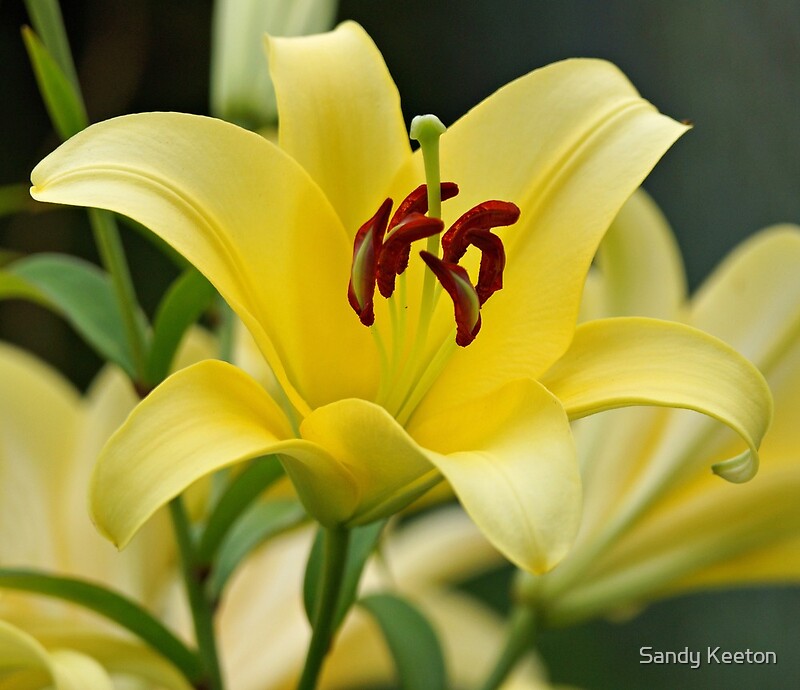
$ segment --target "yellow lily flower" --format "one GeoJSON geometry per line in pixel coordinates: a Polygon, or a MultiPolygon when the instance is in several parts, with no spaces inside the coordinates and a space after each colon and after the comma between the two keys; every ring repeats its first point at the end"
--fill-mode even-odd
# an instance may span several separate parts
{"type": "Polygon", "coordinates": [[[639,314],[679,320],[725,339],[756,364],[766,376],[775,394],[775,420],[761,448],[762,469],[751,483],[738,487],[726,486],[704,469],[730,451],[731,440],[706,420],[688,417],[679,411],[621,410],[583,422],[576,435],[584,485],[584,519],[573,551],[554,572],[526,584],[527,596],[542,605],[554,622],[563,623],[637,605],[691,589],[799,581],[800,505],[797,500],[800,483],[800,432],[796,423],[800,404],[800,227],[784,225],[765,229],[739,246],[689,299],[680,254],[665,219],[650,199],[641,191],[628,202],[606,237],[587,287],[584,314],[587,318],[639,314]]]}
{"type": "MultiPolygon", "coordinates": [[[[757,464],[756,449],[769,418],[769,392],[754,368],[720,341],[685,326],[644,319],[596,321],[574,331],[583,283],[600,238],[624,202],[685,126],[657,113],[614,66],[598,60],[569,60],[538,70],[507,85],[455,123],[441,138],[442,179],[455,182],[461,193],[444,205],[442,226],[456,224],[497,198],[520,208],[519,222],[495,235],[480,227],[474,240],[497,270],[504,242],[508,259],[500,290],[486,304],[487,284],[479,275],[477,293],[455,250],[446,263],[431,255],[425,259],[455,298],[460,344],[480,333],[468,347],[455,347],[452,310],[433,287],[435,279],[415,253],[390,300],[379,300],[371,316],[367,303],[373,293],[378,226],[388,218],[390,199],[402,199],[424,181],[422,154],[410,150],[396,89],[376,47],[360,27],[348,22],[327,35],[269,40],[269,61],[280,113],[280,148],[230,123],[172,112],[132,115],[94,125],[64,144],[34,169],[32,195],[42,201],[107,208],[135,218],[180,251],[211,280],[252,333],[279,386],[276,398],[238,369],[220,362],[202,362],[169,378],[139,405],[102,453],[93,479],[92,512],[102,532],[122,547],[155,511],[204,474],[258,455],[277,452],[307,510],[325,526],[364,524],[399,510],[445,478],[488,538],[516,565],[535,572],[547,571],[566,554],[579,524],[580,480],[568,420],[613,407],[644,404],[690,407],[720,419],[740,434],[749,449],[718,472],[737,481],[751,477],[757,464]]],[[[465,266],[474,272],[478,259],[469,255],[465,266]]]]}
{"type": "MultiPolygon", "coordinates": [[[[121,554],[95,531],[86,515],[86,496],[89,477],[98,451],[135,404],[136,397],[121,372],[107,369],[83,398],[61,376],[31,356],[11,346],[0,343],[0,563],[5,568],[33,568],[56,574],[88,579],[124,593],[155,613],[161,611],[173,576],[175,556],[168,525],[161,514],[139,534],[125,553],[121,554]]],[[[181,675],[157,654],[118,629],[73,605],[0,589],[0,687],[41,688],[54,686],[57,690],[103,690],[113,687],[112,674],[135,674],[172,690],[189,690],[181,675]]]]}
{"type": "MultiPolygon", "coordinates": [[[[124,593],[176,624],[188,637],[191,627],[180,587],[173,542],[167,520],[156,519],[141,532],[123,554],[95,532],[84,510],[89,476],[97,451],[134,405],[135,397],[123,375],[107,368],[83,398],[61,376],[30,355],[0,343],[0,449],[0,563],[5,567],[34,568],[55,574],[84,578],[124,593]]],[[[190,685],[161,657],[113,625],[68,603],[0,589],[0,686],[22,690],[122,690],[154,688],[188,690],[190,685]]],[[[448,586],[502,560],[461,511],[451,507],[416,521],[410,527],[394,530],[385,542],[383,567],[373,562],[365,576],[364,591],[400,590],[431,617],[442,639],[454,682],[466,688],[484,674],[504,639],[502,622],[476,601],[448,586]],[[430,555],[446,551],[452,555],[447,562],[435,561],[430,555]]],[[[303,528],[270,541],[247,561],[228,586],[217,621],[227,682],[235,690],[290,690],[302,666],[310,632],[301,600],[300,583],[314,532],[303,528]]],[[[320,687],[332,690],[388,681],[395,669],[376,631],[365,614],[355,611],[341,631],[320,687]]],[[[505,686],[504,690],[546,688],[539,667],[530,659],[505,686]]]]}

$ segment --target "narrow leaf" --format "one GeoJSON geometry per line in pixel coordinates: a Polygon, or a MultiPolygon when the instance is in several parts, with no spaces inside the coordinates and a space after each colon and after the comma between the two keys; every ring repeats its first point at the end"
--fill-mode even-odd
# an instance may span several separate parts
{"type": "Polygon", "coordinates": [[[214,560],[217,550],[232,526],[252,502],[273,483],[283,475],[283,469],[276,456],[266,456],[255,460],[231,482],[218,501],[208,520],[198,548],[197,557],[198,562],[204,565],[210,565],[214,560]]]}
{"type": "Polygon", "coordinates": [[[51,254],[40,254],[9,264],[0,275],[0,299],[21,298],[37,302],[64,317],[86,341],[103,357],[116,363],[129,374],[133,375],[133,365],[122,319],[117,306],[109,278],[104,272],[92,264],[70,256],[51,254]]]}
{"type": "Polygon", "coordinates": [[[358,604],[371,614],[380,627],[395,664],[401,688],[405,690],[443,690],[447,687],[445,663],[440,643],[432,626],[419,610],[406,600],[391,594],[376,594],[361,599],[358,604]]]}
{"type": "Polygon", "coordinates": [[[302,524],[308,517],[299,501],[292,499],[276,499],[265,502],[259,502],[252,505],[245,511],[231,529],[219,549],[214,568],[208,582],[209,593],[212,600],[218,600],[230,576],[242,560],[254,549],[268,540],[302,524]]]}
{"type": "MultiPolygon", "coordinates": [[[[387,520],[381,520],[351,530],[350,544],[334,624],[334,629],[338,628],[345,616],[356,599],[361,576],[368,559],[377,546],[383,528],[387,520]]],[[[321,528],[317,533],[309,558],[305,575],[303,592],[305,609],[308,619],[313,622],[318,590],[322,575],[323,543],[323,532],[321,528]]]]}
{"type": "Polygon", "coordinates": [[[34,27],[41,37],[48,50],[53,56],[62,72],[67,76],[77,93],[79,89],[77,76],[68,41],[58,0],[25,0],[26,7],[34,27]]]}
{"type": "Polygon", "coordinates": [[[80,95],[45,46],[31,29],[24,27],[22,31],[24,42],[34,71],[38,86],[52,121],[61,139],[65,140],[88,126],[88,118],[80,95]]]}
{"type": "Polygon", "coordinates": [[[191,681],[197,681],[201,675],[201,667],[199,657],[184,645],[177,637],[150,614],[133,601],[117,593],[94,584],[78,579],[54,576],[39,572],[26,570],[0,569],[0,589],[10,589],[31,592],[79,604],[111,620],[127,629],[169,660],[191,681]]]}
{"type": "Polygon", "coordinates": [[[153,337],[147,365],[148,384],[156,385],[166,377],[170,370],[174,356],[186,331],[202,314],[209,306],[217,292],[205,277],[193,268],[188,268],[172,284],[158,307],[153,326],[153,337]]]}

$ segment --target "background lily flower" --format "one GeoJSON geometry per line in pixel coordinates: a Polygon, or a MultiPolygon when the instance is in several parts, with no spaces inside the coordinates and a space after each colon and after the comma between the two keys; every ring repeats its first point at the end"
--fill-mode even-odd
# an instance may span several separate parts
{"type": "Polygon", "coordinates": [[[580,487],[568,419],[635,402],[689,407],[719,418],[740,433],[749,449],[734,466],[719,469],[730,478],[747,479],[756,467],[755,450],[769,418],[769,395],[761,377],[745,360],[716,340],[687,327],[643,319],[597,321],[573,334],[585,275],[603,233],[627,197],[685,127],[657,113],[611,64],[593,60],[564,61],[534,72],[504,87],[453,125],[441,138],[442,175],[462,190],[444,209],[445,225],[488,197],[511,201],[521,208],[521,220],[507,231],[505,287],[484,306],[482,333],[468,349],[454,348],[452,314],[444,300],[421,306],[425,266],[418,260],[408,267],[405,296],[379,303],[372,332],[355,319],[346,300],[353,236],[387,197],[399,200],[423,181],[421,155],[410,150],[396,89],[376,48],[359,26],[347,22],[331,33],[298,39],[270,39],[270,65],[280,112],[280,149],[248,132],[216,120],[172,113],[134,115],[94,125],[62,146],[33,170],[33,194],[38,200],[108,208],[137,219],[180,251],[211,280],[252,333],[281,390],[276,399],[237,368],[218,362],[203,362],[168,379],[136,409],[102,454],[93,482],[93,511],[100,528],[122,547],[153,512],[204,474],[264,453],[278,453],[308,511],[324,525],[357,525],[393,513],[446,477],[472,518],[504,554],[520,567],[541,573],[565,555],[579,523],[580,487]]]}
{"type": "Polygon", "coordinates": [[[766,376],[775,395],[775,418],[761,448],[762,467],[757,478],[744,486],[728,486],[704,468],[729,453],[731,439],[707,420],[692,418],[679,411],[620,410],[582,422],[576,433],[585,491],[583,524],[575,548],[556,571],[530,584],[532,598],[543,601],[554,621],[563,622],[597,615],[692,589],[798,581],[799,575],[800,504],[796,501],[800,484],[800,437],[796,421],[800,406],[800,227],[781,225],[761,231],[732,252],[691,298],[687,297],[682,261],[671,231],[656,205],[641,191],[627,203],[600,248],[597,269],[590,275],[584,303],[584,317],[638,314],[681,320],[725,339],[755,363],[766,376]]]}
{"type": "MultiPolygon", "coordinates": [[[[89,477],[98,451],[135,404],[136,398],[121,372],[107,368],[84,398],[61,376],[30,355],[8,345],[0,344],[0,563],[5,568],[33,568],[60,575],[78,577],[115,588],[155,612],[162,611],[173,574],[175,556],[168,524],[158,514],[122,555],[97,533],[86,514],[86,499],[89,477]]],[[[0,685],[23,688],[56,686],[57,690],[81,690],[113,687],[109,674],[136,674],[174,690],[188,688],[181,675],[158,655],[108,622],[71,604],[0,589],[0,685]]]]}
{"type": "Polygon", "coordinates": [[[211,55],[211,112],[222,118],[254,129],[274,126],[277,121],[277,107],[274,90],[265,67],[263,54],[260,49],[261,37],[265,31],[275,35],[290,36],[314,33],[328,29],[333,26],[338,0],[281,0],[266,2],[259,0],[217,0],[214,5],[213,44],[211,55]]]}

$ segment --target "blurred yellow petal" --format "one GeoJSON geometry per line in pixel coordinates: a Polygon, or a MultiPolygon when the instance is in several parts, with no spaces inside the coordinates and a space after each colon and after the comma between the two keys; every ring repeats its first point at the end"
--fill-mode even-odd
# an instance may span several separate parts
{"type": "Polygon", "coordinates": [[[270,69],[275,88],[280,116],[279,145],[301,164],[322,189],[333,205],[351,237],[380,205],[397,170],[412,155],[397,89],[376,46],[360,26],[352,22],[344,22],[333,32],[289,40],[273,37],[268,40],[270,69]]]}
{"type": "Polygon", "coordinates": [[[98,662],[109,674],[152,683],[158,687],[170,690],[190,690],[191,686],[181,673],[156,651],[138,641],[120,637],[116,630],[112,633],[99,632],[94,629],[77,627],[66,622],[62,623],[51,620],[39,627],[31,626],[34,637],[48,649],[68,649],[91,658],[98,662]]]}
{"type": "Polygon", "coordinates": [[[51,528],[59,522],[57,517],[64,483],[71,477],[70,461],[75,451],[76,433],[80,418],[80,401],[77,391],[54,370],[24,351],[5,344],[0,344],[0,525],[14,525],[13,529],[0,529],[0,562],[6,566],[48,567],[56,561],[61,551],[58,534],[51,528]]]}
{"type": "Polygon", "coordinates": [[[216,119],[173,113],[148,113],[118,118],[94,125],[66,142],[34,169],[32,194],[37,200],[105,208],[133,217],[169,243],[207,276],[247,325],[284,388],[301,411],[339,397],[372,395],[377,386],[377,356],[369,334],[354,318],[345,298],[352,249],[350,240],[323,194],[296,162],[260,136],[216,119]]]}
{"type": "Polygon", "coordinates": [[[795,581],[800,574],[800,559],[788,549],[796,546],[800,519],[797,497],[800,490],[800,471],[763,472],[746,486],[729,488],[706,474],[689,497],[679,492],[630,529],[612,551],[602,555],[581,583],[555,603],[553,609],[560,621],[594,615],[628,603],[713,584],[718,586],[769,581],[795,581]]]}
{"type": "MultiPolygon", "coordinates": [[[[670,586],[670,592],[676,592],[712,588],[727,588],[733,586],[794,585],[800,580],[800,537],[795,536],[791,539],[757,549],[747,550],[739,555],[710,565],[681,579],[670,586]]],[[[798,528],[795,522],[793,532],[797,534],[798,528]]]]}
{"type": "Polygon", "coordinates": [[[550,569],[564,556],[573,540],[579,524],[581,492],[574,446],[564,410],[557,400],[536,382],[523,380],[511,383],[475,401],[440,413],[411,426],[410,432],[420,444],[436,452],[427,455],[450,483],[466,511],[496,548],[519,567],[538,573],[550,569]]]}
{"type": "Polygon", "coordinates": [[[687,297],[686,279],[678,245],[665,218],[655,202],[640,188],[624,205],[604,237],[597,254],[597,266],[602,275],[603,309],[595,318],[618,316],[639,316],[679,320],[687,297]]]}
{"type": "Polygon", "coordinates": [[[269,453],[287,453],[287,468],[302,498],[308,485],[312,486],[315,497],[320,494],[319,485],[328,487],[324,502],[314,503],[316,517],[328,522],[339,522],[352,512],[355,495],[349,474],[311,443],[293,438],[289,424],[280,408],[255,381],[231,365],[209,360],[180,371],[170,377],[141,403],[111,439],[100,456],[92,478],[90,501],[93,518],[101,532],[120,547],[125,546],[133,535],[152,514],[202,476],[231,464],[269,453]]]}
{"type": "Polygon", "coordinates": [[[765,372],[797,337],[800,328],[800,228],[791,224],[766,229],[743,243],[732,252],[701,287],[691,301],[689,322],[727,342],[751,360],[765,372]]]}
{"type": "Polygon", "coordinates": [[[51,687],[55,690],[114,690],[110,677],[99,663],[89,657],[70,650],[56,650],[49,652],[31,636],[0,620],[0,682],[5,678],[11,684],[16,685],[23,677],[26,681],[24,687],[34,689],[51,687]]]}
{"type": "Polygon", "coordinates": [[[458,391],[460,381],[470,380],[470,391],[478,395],[514,378],[537,377],[568,348],[576,321],[584,280],[600,240],[622,205],[672,143],[688,128],[658,112],[643,99],[615,66],[599,60],[568,60],[539,69],[505,86],[458,121],[441,138],[442,179],[457,181],[462,193],[444,206],[448,218],[489,197],[515,202],[523,212],[517,224],[501,232],[508,257],[503,289],[485,304],[482,333],[470,347],[457,351],[425,403],[435,408],[458,391]]]}
{"type": "Polygon", "coordinates": [[[277,121],[277,107],[262,45],[263,32],[284,36],[312,34],[332,27],[337,7],[337,0],[279,0],[275,2],[262,2],[258,0],[219,0],[214,6],[211,64],[210,95],[212,115],[247,126],[252,129],[272,125],[277,121]]]}
{"type": "Polygon", "coordinates": [[[393,578],[408,591],[413,591],[418,586],[442,586],[448,583],[465,581],[486,571],[504,564],[504,559],[458,505],[440,507],[404,525],[402,529],[391,532],[391,539],[382,549],[393,578]],[[449,558],[443,559],[438,556],[446,552],[449,558]]]}
{"type": "Polygon", "coordinates": [[[727,479],[738,482],[752,478],[758,467],[758,447],[770,422],[772,414],[772,398],[766,383],[755,367],[724,343],[698,330],[677,323],[634,317],[593,321],[579,326],[570,349],[543,378],[543,383],[557,396],[573,419],[604,410],[631,405],[653,405],[691,409],[721,421],[740,435],[749,448],[733,467],[716,465],[716,470],[727,479]]]}
{"type": "Polygon", "coordinates": [[[796,423],[800,415],[800,344],[795,343],[791,352],[784,356],[774,371],[775,419],[761,446],[762,467],[757,477],[745,487],[734,492],[728,491],[710,476],[699,476],[664,498],[619,546],[612,557],[615,561],[640,563],[669,551],[673,557],[673,579],[668,588],[670,592],[701,586],[778,581],[796,581],[800,576],[800,559],[795,552],[800,526],[800,453],[800,426],[796,423]]]}

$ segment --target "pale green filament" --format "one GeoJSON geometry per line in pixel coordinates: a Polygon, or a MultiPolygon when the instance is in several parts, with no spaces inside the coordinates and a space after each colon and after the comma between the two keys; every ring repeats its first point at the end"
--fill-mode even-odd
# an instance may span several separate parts
{"type": "Polygon", "coordinates": [[[441,373],[450,357],[457,348],[457,343],[451,338],[444,340],[436,353],[426,366],[414,387],[410,390],[410,394],[404,402],[402,408],[396,418],[401,425],[405,425],[416,408],[441,373]]]}

